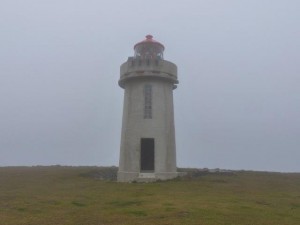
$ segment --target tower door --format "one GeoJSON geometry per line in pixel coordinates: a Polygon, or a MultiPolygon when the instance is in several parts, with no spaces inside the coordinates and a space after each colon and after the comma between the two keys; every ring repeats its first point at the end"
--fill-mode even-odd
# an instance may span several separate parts
{"type": "Polygon", "coordinates": [[[154,172],[154,138],[142,138],[141,141],[141,172],[154,172]]]}

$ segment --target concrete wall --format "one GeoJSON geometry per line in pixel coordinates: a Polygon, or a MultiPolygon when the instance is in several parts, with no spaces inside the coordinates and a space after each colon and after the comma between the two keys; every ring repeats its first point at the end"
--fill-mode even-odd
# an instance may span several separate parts
{"type": "MultiPolygon", "coordinates": [[[[155,177],[158,179],[169,179],[177,176],[176,167],[176,155],[173,100],[174,78],[168,79],[162,78],[158,75],[154,76],[150,76],[152,72],[147,70],[146,66],[143,71],[143,75],[136,77],[136,69],[131,72],[135,78],[126,79],[122,81],[122,85],[125,90],[124,95],[123,117],[119,166],[118,181],[132,181],[138,179],[140,172],[140,156],[141,138],[155,138],[155,177]],[[152,87],[152,119],[144,119],[144,86],[149,83],[152,87]]],[[[175,77],[177,82],[177,73],[172,75],[175,77]]],[[[143,67],[139,67],[139,70],[143,69],[143,67]]],[[[121,78],[125,75],[121,73],[121,78]]]]}

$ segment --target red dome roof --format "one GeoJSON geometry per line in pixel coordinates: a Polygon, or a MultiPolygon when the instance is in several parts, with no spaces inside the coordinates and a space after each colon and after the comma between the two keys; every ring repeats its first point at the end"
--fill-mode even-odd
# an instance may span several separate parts
{"type": "Polygon", "coordinates": [[[149,34],[150,35],[146,35],[146,39],[134,45],[134,49],[137,47],[135,46],[139,46],[138,45],[147,43],[151,44],[155,44],[160,45],[163,49],[164,51],[164,45],[163,45],[159,42],[153,39],[153,36],[149,34]]]}

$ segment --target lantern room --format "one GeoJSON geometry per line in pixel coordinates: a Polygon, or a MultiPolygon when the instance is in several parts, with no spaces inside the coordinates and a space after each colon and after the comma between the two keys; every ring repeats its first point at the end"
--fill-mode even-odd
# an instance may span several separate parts
{"type": "Polygon", "coordinates": [[[164,47],[162,44],[157,41],[154,40],[152,35],[147,35],[145,40],[142,41],[138,43],[134,46],[134,50],[135,54],[134,56],[135,58],[144,59],[163,59],[163,55],[164,47]]]}

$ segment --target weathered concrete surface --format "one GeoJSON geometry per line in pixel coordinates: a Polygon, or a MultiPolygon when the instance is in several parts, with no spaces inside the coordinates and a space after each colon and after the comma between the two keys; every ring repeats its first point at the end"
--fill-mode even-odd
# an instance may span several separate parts
{"type": "Polygon", "coordinates": [[[118,176],[118,181],[124,182],[137,181],[142,181],[144,176],[145,181],[172,179],[177,176],[176,161],[175,131],[174,124],[173,90],[178,82],[177,77],[177,68],[175,64],[161,59],[157,60],[138,60],[130,57],[126,63],[122,64],[119,84],[124,90],[124,97],[123,116],[121,142],[119,167],[118,176]],[[141,174],[141,138],[154,138],[155,142],[155,154],[154,162],[155,168],[153,173],[151,173],[151,178],[141,174]],[[144,119],[144,85],[152,85],[152,119],[144,119]]]}

